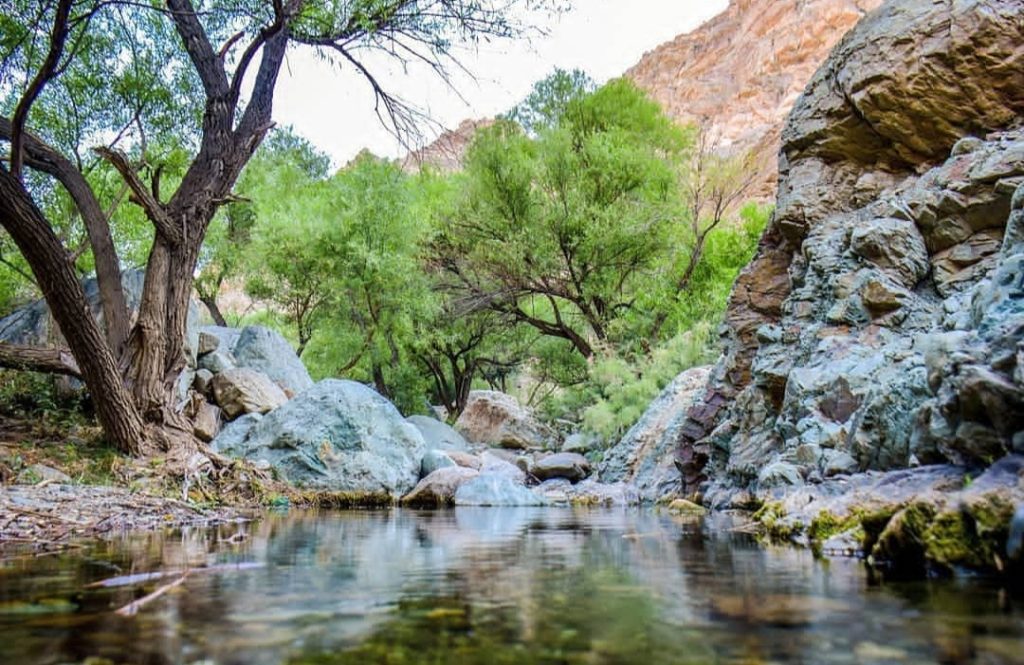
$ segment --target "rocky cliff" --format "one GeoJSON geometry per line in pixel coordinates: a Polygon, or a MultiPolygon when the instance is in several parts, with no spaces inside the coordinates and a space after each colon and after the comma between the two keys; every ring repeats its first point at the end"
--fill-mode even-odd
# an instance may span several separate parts
{"type": "MultiPolygon", "coordinates": [[[[955,3],[889,0],[842,39],[799,98],[782,131],[777,209],[758,253],[736,283],[726,318],[726,351],[703,402],[691,409],[682,439],[680,464],[688,488],[714,506],[759,504],[801,495],[801,505],[877,479],[871,473],[908,468],[922,481],[903,496],[884,485],[875,494],[910,497],[950,487],[932,480],[953,478],[956,489],[1000,458],[997,500],[986,494],[985,515],[947,497],[927,509],[976,533],[997,523],[1004,541],[1014,503],[1024,500],[1024,464],[1012,455],[1024,453],[1024,132],[1024,0],[975,0],[955,3]]],[[[926,559],[952,565],[964,563],[965,554],[928,551],[926,559]]],[[[889,503],[887,517],[908,506],[889,503]]],[[[934,534],[921,532],[919,542],[930,542],[934,534]]]]}
{"type": "Polygon", "coordinates": [[[767,199],[774,193],[781,128],[793,104],[836,42],[868,12],[878,6],[882,0],[732,0],[727,10],[690,33],[684,34],[648,53],[625,73],[664,107],[667,113],[681,121],[703,123],[719,141],[722,147],[741,151],[753,151],[757,176],[754,194],[767,199]]]}

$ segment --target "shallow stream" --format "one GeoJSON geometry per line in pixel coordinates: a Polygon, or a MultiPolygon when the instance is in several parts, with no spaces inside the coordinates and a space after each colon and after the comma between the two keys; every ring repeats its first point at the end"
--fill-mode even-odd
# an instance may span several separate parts
{"type": "Polygon", "coordinates": [[[612,664],[763,663],[1024,663],[1024,598],[981,580],[875,584],[857,560],[817,560],[809,551],[764,547],[726,523],[703,524],[648,510],[606,510],[462,508],[428,513],[405,510],[272,514],[252,524],[132,535],[60,555],[6,560],[0,568],[0,663],[215,663],[222,664],[317,663],[612,664]],[[128,618],[114,611],[183,576],[187,577],[128,618]],[[126,578],[148,572],[165,572],[160,579],[126,578]]]}

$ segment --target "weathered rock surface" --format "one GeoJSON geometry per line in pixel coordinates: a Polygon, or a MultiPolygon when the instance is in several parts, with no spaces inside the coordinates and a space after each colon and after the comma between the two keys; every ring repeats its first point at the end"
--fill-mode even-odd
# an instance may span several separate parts
{"type": "Polygon", "coordinates": [[[542,496],[548,504],[560,506],[619,507],[639,505],[641,499],[635,488],[627,483],[599,483],[593,476],[575,484],[564,478],[555,478],[547,480],[534,488],[533,492],[542,496]]]}
{"type": "Polygon", "coordinates": [[[739,491],[819,482],[829,475],[900,468],[919,463],[985,464],[1010,452],[1020,428],[1021,384],[1017,375],[1017,345],[1024,334],[1020,289],[1013,277],[1024,257],[1001,240],[1015,235],[1010,199],[1024,180],[1024,132],[1014,128],[1024,113],[1024,34],[1018,0],[989,0],[954,4],[890,0],[866,17],[835,49],[795,105],[784,130],[776,214],[754,260],[737,281],[726,317],[727,352],[703,398],[691,409],[681,429],[681,462],[688,492],[698,490],[704,478],[739,491]]]}
{"type": "Polygon", "coordinates": [[[267,376],[249,368],[231,368],[215,375],[211,381],[215,400],[229,419],[245,413],[266,413],[275,409],[286,403],[288,399],[283,390],[267,376]]]}
{"type": "Polygon", "coordinates": [[[680,488],[679,473],[674,464],[680,428],[685,421],[687,411],[695,399],[702,395],[710,373],[711,367],[697,367],[684,371],[669,384],[617,444],[607,451],[598,466],[598,478],[605,483],[627,482],[636,486],[644,501],[655,501],[678,492],[680,488]]]}
{"type": "Polygon", "coordinates": [[[542,481],[554,478],[563,478],[573,482],[581,481],[591,474],[591,463],[584,457],[577,453],[562,452],[543,456],[535,462],[530,469],[531,473],[538,479],[542,481]]]}
{"type": "Polygon", "coordinates": [[[515,449],[540,448],[552,443],[555,437],[554,433],[536,419],[530,411],[524,407],[512,396],[494,391],[472,391],[465,407],[454,428],[470,442],[498,446],[515,449]]]}
{"type": "Polygon", "coordinates": [[[420,415],[414,415],[407,418],[408,422],[414,425],[420,432],[429,447],[442,450],[451,450],[464,451],[468,449],[468,443],[462,435],[457,431],[445,423],[436,419],[420,415]]]}
{"type": "Polygon", "coordinates": [[[420,474],[424,478],[439,469],[447,467],[462,466],[457,464],[444,450],[432,449],[426,452],[421,461],[420,474]]]}
{"type": "Polygon", "coordinates": [[[207,402],[204,401],[199,404],[193,421],[194,433],[196,437],[205,442],[210,442],[216,437],[220,430],[221,422],[221,409],[207,402]]]}
{"type": "Polygon", "coordinates": [[[412,489],[418,481],[421,461],[426,448],[420,432],[407,422],[390,402],[371,389],[359,383],[343,380],[324,380],[272,411],[251,426],[240,441],[234,431],[228,439],[229,426],[215,441],[215,447],[222,453],[251,460],[267,460],[285,480],[298,486],[328,491],[397,498],[412,489]]]}
{"type": "Polygon", "coordinates": [[[434,471],[422,479],[415,488],[401,499],[402,503],[416,507],[437,507],[454,505],[456,493],[461,486],[479,476],[478,471],[460,466],[448,466],[434,471]]]}

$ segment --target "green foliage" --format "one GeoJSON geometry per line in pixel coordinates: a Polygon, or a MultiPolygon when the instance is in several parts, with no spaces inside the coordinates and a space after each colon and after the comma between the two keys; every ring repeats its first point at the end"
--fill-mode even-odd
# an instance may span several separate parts
{"type": "Polygon", "coordinates": [[[569,71],[556,68],[551,75],[535,84],[533,90],[521,103],[505,114],[505,118],[519,124],[522,128],[532,135],[557,125],[564,115],[569,104],[592,92],[596,86],[593,80],[582,70],[576,69],[569,71]]]}

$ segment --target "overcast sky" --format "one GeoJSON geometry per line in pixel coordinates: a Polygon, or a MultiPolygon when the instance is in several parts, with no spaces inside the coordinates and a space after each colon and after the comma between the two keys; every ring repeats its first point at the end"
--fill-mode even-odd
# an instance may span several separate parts
{"type": "MultiPolygon", "coordinates": [[[[688,32],[726,7],[728,0],[572,0],[572,9],[564,15],[543,18],[547,34],[529,42],[500,42],[482,46],[479,51],[466,51],[460,59],[478,78],[459,77],[458,88],[464,100],[422,69],[406,73],[396,67],[382,68],[378,78],[394,92],[428,111],[435,120],[447,127],[455,127],[462,119],[489,117],[508,109],[528,94],[532,84],[556,67],[582,69],[599,82],[621,74],[646,52],[681,33],[688,32]]],[[[274,114],[276,123],[293,126],[298,132],[329,153],[339,167],[364,147],[381,156],[398,157],[406,151],[382,128],[374,113],[373,95],[368,85],[350,70],[324,62],[308,50],[291,51],[277,89],[274,114]]]]}

